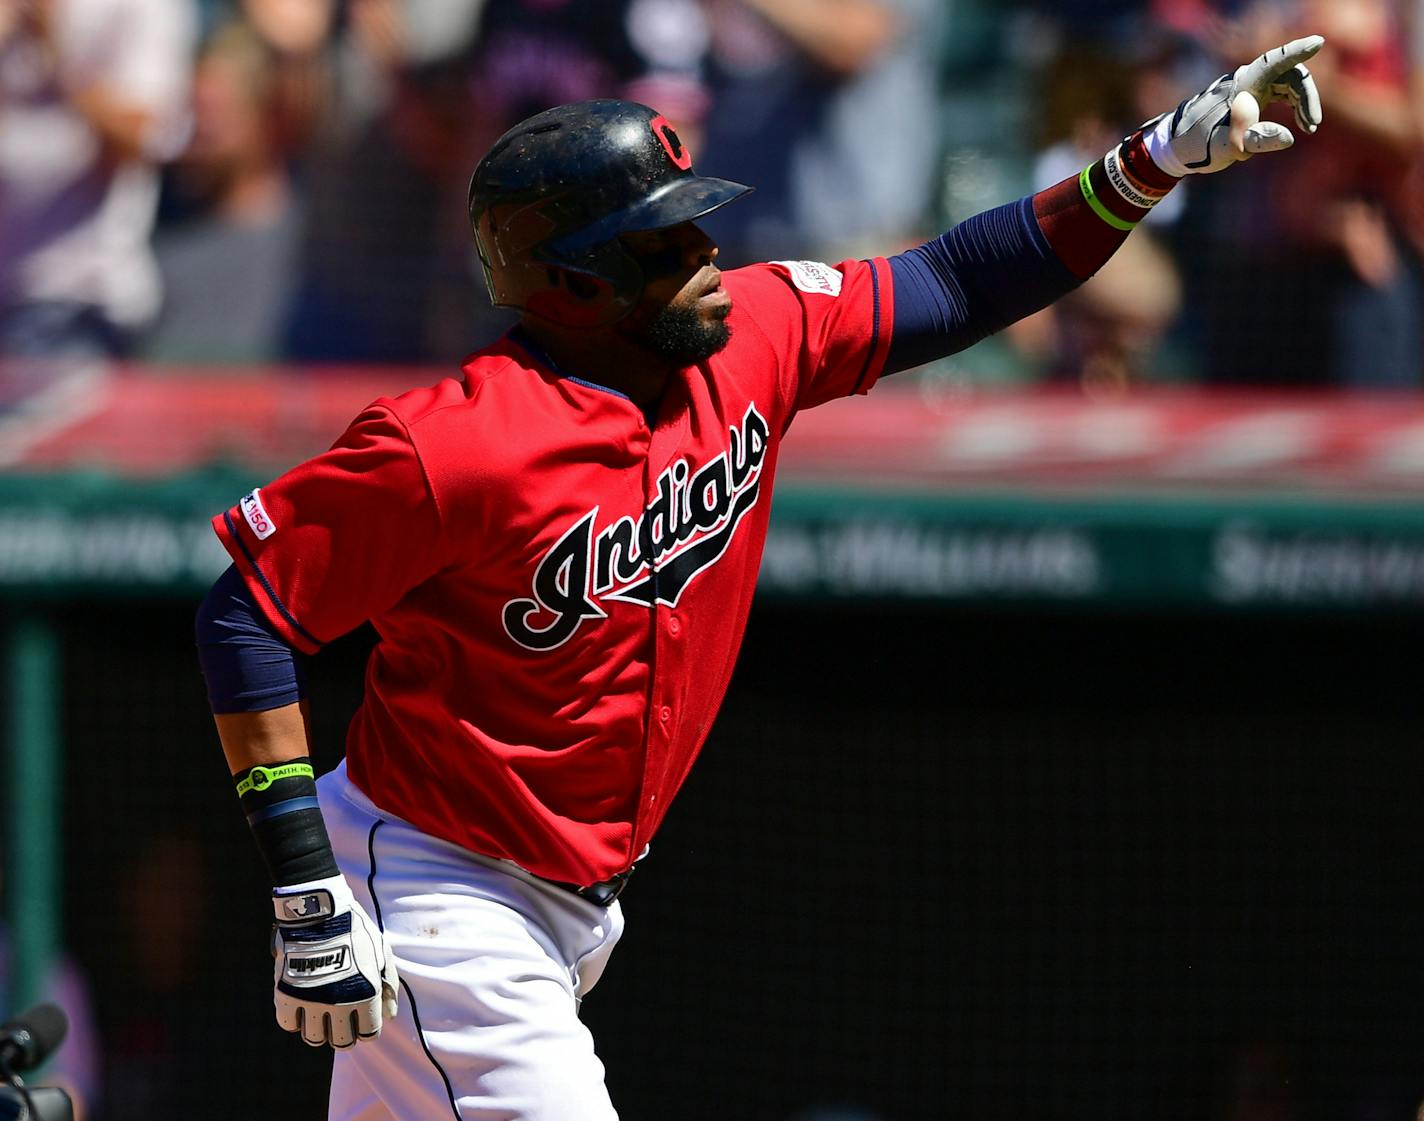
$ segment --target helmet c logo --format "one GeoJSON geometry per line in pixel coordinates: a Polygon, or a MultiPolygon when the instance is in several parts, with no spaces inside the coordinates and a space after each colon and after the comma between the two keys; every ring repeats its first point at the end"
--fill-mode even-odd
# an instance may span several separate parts
{"type": "Polygon", "coordinates": [[[664,115],[658,115],[649,122],[650,127],[675,166],[682,170],[690,170],[692,166],[691,153],[682,142],[671,124],[664,115]]]}

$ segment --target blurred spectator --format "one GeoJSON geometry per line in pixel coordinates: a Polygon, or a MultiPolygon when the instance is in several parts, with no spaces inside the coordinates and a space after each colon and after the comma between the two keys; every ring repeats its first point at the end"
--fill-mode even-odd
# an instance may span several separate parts
{"type": "Polygon", "coordinates": [[[1422,134],[1411,96],[1409,59],[1404,47],[1402,6],[1387,0],[1302,0],[1299,22],[1324,34],[1330,47],[1311,63],[1329,117],[1315,143],[1302,146],[1292,188],[1281,197],[1287,231],[1314,259],[1311,264],[1321,277],[1326,378],[1331,384],[1361,387],[1414,387],[1424,384],[1424,294],[1419,272],[1419,253],[1424,250],[1424,202],[1417,193],[1422,134]]]}
{"type": "Polygon", "coordinates": [[[269,86],[269,126],[280,149],[291,158],[310,142],[312,133],[327,105],[330,78],[326,53],[337,13],[335,0],[242,0],[241,18],[268,47],[266,82],[269,86]]]}
{"type": "MultiPolygon", "coordinates": [[[[68,1021],[68,1031],[61,1047],[42,1070],[37,1084],[58,1086],[67,1091],[74,1102],[77,1121],[82,1121],[98,1103],[100,1084],[100,1056],[88,986],[78,964],[67,954],[61,951],[51,963],[48,975],[40,986],[41,999],[57,1004],[64,1012],[68,1021]]],[[[4,924],[0,922],[0,1023],[24,1010],[7,1008],[4,1002],[13,980],[10,969],[10,947],[4,924]]],[[[0,847],[0,895],[3,895],[4,850],[0,847]]],[[[11,901],[12,906],[24,905],[22,901],[11,901]]]]}
{"type": "Polygon", "coordinates": [[[187,0],[0,0],[0,354],[118,355],[159,307],[159,280],[149,247],[157,187],[155,164],[175,154],[183,142],[194,16],[187,0]]]}
{"type": "Polygon", "coordinates": [[[474,348],[470,340],[449,337],[474,318],[471,254],[463,194],[475,147],[477,109],[468,92],[469,61],[484,0],[351,0],[344,24],[325,49],[329,77],[328,98],[305,156],[306,218],[295,299],[285,342],[290,357],[315,361],[431,362],[474,348]]]}
{"type": "Polygon", "coordinates": [[[1317,136],[1302,139],[1287,166],[1262,167],[1258,174],[1203,185],[1193,198],[1202,208],[1190,217],[1196,237],[1189,249],[1191,304],[1200,310],[1206,351],[1203,376],[1213,381],[1367,387],[1417,387],[1424,378],[1424,289],[1419,278],[1419,253],[1424,244],[1424,209],[1419,194],[1420,124],[1411,97],[1401,9],[1389,0],[1300,0],[1288,9],[1258,4],[1238,24],[1223,23],[1212,32],[1224,42],[1254,35],[1248,54],[1304,27],[1327,36],[1327,46],[1311,63],[1325,107],[1325,122],[1317,136]],[[1261,276],[1290,276],[1285,288],[1262,285],[1261,276]]]}
{"type": "Polygon", "coordinates": [[[1173,259],[1159,241],[1138,230],[1097,274],[1045,313],[1047,324],[1032,323],[1024,331],[1037,329],[1040,333],[1034,341],[1050,377],[1076,380],[1088,394],[1099,397],[1117,395],[1133,385],[1161,376],[1163,341],[1182,309],[1182,290],[1173,259]]]}
{"type": "Polygon", "coordinates": [[[1279,28],[1283,17],[1282,6],[1278,0],[1152,0],[1148,6],[1153,20],[1161,27],[1192,38],[1205,51],[1217,59],[1246,57],[1279,28]]]}
{"type": "MultiPolygon", "coordinates": [[[[1033,190],[1039,190],[1078,174],[1141,123],[1201,88],[1212,76],[1197,73],[1183,40],[1134,24],[1129,34],[1099,40],[1065,39],[1039,79],[1037,101],[1039,151],[1034,163],[1033,190]]],[[[1145,229],[1160,231],[1180,218],[1189,184],[1183,182],[1154,209],[1145,221],[1145,229]]]]}
{"type": "Polygon", "coordinates": [[[489,0],[471,85],[491,142],[519,120],[560,103],[604,96],[628,97],[655,106],[683,132],[694,133],[709,102],[700,74],[708,46],[708,27],[697,0],[608,0],[595,6],[566,0],[489,0]]]}
{"type": "MultiPolygon", "coordinates": [[[[1007,336],[1051,378],[1077,380],[1091,394],[1113,393],[1160,373],[1164,340],[1182,308],[1181,280],[1162,233],[1181,216],[1186,184],[1176,188],[1096,275],[1056,304],[1010,328],[1007,336]]],[[[1130,39],[1091,41],[1067,38],[1041,77],[1039,97],[1042,150],[1033,165],[1033,190],[1040,190],[1079,173],[1163,104],[1173,104],[1191,91],[1173,76],[1178,73],[1179,45],[1169,37],[1148,35],[1138,28],[1130,39]]]]}
{"type": "Polygon", "coordinates": [[[755,185],[756,193],[706,222],[730,267],[756,260],[814,256],[832,259],[897,251],[933,232],[926,227],[940,153],[934,66],[942,7],[929,0],[707,0],[712,52],[708,63],[714,100],[699,165],[703,171],[755,185]]]}
{"type": "Polygon", "coordinates": [[[158,325],[144,340],[142,354],[146,359],[170,362],[261,362],[279,359],[296,267],[300,228],[299,207],[284,155],[284,116],[276,57],[250,25],[233,21],[214,34],[201,51],[194,78],[192,140],[169,177],[190,215],[184,223],[159,231],[154,243],[167,294],[158,325]]]}

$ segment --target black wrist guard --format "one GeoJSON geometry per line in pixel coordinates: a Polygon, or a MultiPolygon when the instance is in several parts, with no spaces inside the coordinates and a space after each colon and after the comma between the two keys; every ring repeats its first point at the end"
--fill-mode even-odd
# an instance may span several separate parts
{"type": "Polygon", "coordinates": [[[269,766],[255,766],[234,776],[242,806],[275,886],[288,886],[337,875],[338,871],[317,799],[314,773],[308,756],[269,766]]]}

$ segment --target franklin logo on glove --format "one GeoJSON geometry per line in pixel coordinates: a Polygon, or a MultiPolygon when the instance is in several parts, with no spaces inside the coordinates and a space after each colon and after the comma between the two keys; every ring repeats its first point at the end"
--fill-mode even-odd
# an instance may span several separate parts
{"type": "Polygon", "coordinates": [[[287,963],[287,974],[300,979],[307,979],[318,976],[323,976],[342,972],[346,968],[347,958],[347,948],[341,947],[331,952],[309,956],[295,956],[289,955],[287,963]]]}

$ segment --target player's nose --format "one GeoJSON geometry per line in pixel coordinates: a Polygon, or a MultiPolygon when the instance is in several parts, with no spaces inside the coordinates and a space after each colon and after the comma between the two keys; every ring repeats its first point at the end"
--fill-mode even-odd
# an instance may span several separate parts
{"type": "Polygon", "coordinates": [[[686,245],[690,259],[698,268],[714,263],[719,253],[719,248],[714,240],[710,237],[698,226],[690,223],[688,229],[689,236],[686,245]]]}

